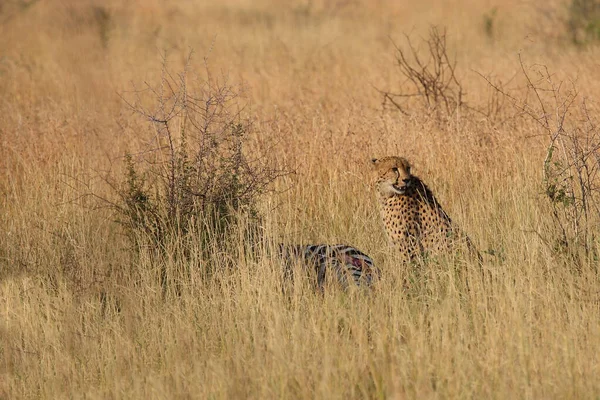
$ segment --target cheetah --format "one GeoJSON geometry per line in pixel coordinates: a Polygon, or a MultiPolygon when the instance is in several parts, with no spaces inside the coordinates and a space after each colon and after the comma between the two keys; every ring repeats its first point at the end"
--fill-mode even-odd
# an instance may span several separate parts
{"type": "Polygon", "coordinates": [[[468,236],[459,230],[453,223],[448,214],[444,211],[431,191],[422,180],[410,172],[411,165],[406,159],[401,157],[392,156],[378,159],[372,159],[371,162],[376,176],[375,181],[376,192],[386,233],[391,246],[398,249],[403,260],[408,262],[412,261],[417,257],[445,253],[457,249],[458,243],[466,246],[469,254],[476,257],[481,263],[481,256],[472,243],[468,236]]]}

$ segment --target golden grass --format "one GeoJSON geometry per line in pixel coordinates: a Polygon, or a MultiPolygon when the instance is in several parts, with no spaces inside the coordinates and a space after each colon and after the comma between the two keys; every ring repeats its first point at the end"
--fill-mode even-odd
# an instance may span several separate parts
{"type": "MultiPolygon", "coordinates": [[[[381,96],[372,88],[396,89],[404,83],[394,65],[394,49],[389,37],[400,43],[403,33],[425,34],[430,24],[446,25],[469,102],[480,105],[489,93],[485,83],[474,71],[494,74],[506,82],[518,71],[518,52],[530,63],[543,63],[561,76],[577,76],[582,95],[599,98],[598,49],[576,50],[560,39],[555,20],[520,2],[481,1],[417,2],[293,2],[229,0],[221,3],[160,1],[47,1],[23,7],[19,1],[0,6],[0,255],[0,398],[598,398],[600,394],[600,317],[597,267],[592,261],[578,271],[550,250],[537,234],[552,236],[548,206],[539,194],[545,142],[535,125],[524,120],[504,125],[461,119],[443,127],[425,116],[406,117],[381,109],[381,96]],[[120,156],[143,145],[146,125],[128,111],[117,94],[131,89],[130,82],[154,81],[160,71],[160,53],[167,49],[174,71],[182,65],[189,49],[194,48],[197,71],[204,72],[203,56],[214,73],[224,73],[247,87],[248,114],[259,121],[250,142],[257,150],[278,143],[269,156],[297,170],[277,184],[292,189],[264,197],[265,230],[273,240],[353,244],[374,257],[384,276],[372,292],[331,290],[320,296],[301,283],[289,298],[280,292],[279,264],[269,257],[248,255],[243,248],[218,257],[233,259],[238,266],[208,278],[199,266],[200,250],[192,247],[191,262],[165,261],[169,272],[180,288],[180,294],[163,293],[153,257],[133,252],[107,209],[93,210],[95,203],[83,193],[111,194],[99,177],[107,168],[121,169],[120,156]],[[468,265],[470,291],[456,278],[452,261],[430,265],[424,278],[405,291],[401,283],[411,273],[395,261],[386,244],[368,177],[369,157],[400,154],[413,160],[415,172],[431,186],[448,212],[483,250],[494,249],[501,256],[485,258],[494,280],[486,285],[468,265]],[[498,6],[494,38],[484,35],[483,15],[498,6]]],[[[551,9],[560,15],[561,3],[551,9]]]]}

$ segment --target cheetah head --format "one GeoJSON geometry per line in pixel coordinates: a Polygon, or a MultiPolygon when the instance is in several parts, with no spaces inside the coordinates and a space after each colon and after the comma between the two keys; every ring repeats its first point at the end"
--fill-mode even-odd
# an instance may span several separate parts
{"type": "Polygon", "coordinates": [[[405,158],[393,156],[378,159],[374,158],[371,161],[375,174],[375,186],[381,196],[386,197],[391,197],[395,195],[404,195],[407,189],[411,187],[413,180],[410,171],[410,164],[405,158]]]}

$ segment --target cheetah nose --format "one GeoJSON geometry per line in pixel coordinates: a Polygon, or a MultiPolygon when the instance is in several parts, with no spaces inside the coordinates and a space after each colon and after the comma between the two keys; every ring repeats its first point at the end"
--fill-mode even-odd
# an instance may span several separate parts
{"type": "Polygon", "coordinates": [[[407,186],[410,182],[410,178],[405,178],[407,179],[403,179],[403,181],[407,186]]]}

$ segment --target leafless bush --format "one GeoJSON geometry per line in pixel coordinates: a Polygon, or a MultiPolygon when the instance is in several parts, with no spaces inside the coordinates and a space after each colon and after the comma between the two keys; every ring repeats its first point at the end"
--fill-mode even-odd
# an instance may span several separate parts
{"type": "Polygon", "coordinates": [[[282,172],[262,155],[256,154],[249,156],[247,135],[252,128],[251,121],[243,116],[241,87],[230,84],[226,77],[213,78],[206,66],[206,78],[200,79],[190,71],[191,53],[183,70],[174,76],[167,67],[167,59],[163,58],[160,81],[155,85],[145,82],[143,88],[134,87],[133,91],[122,97],[134,114],[141,116],[151,124],[152,134],[145,139],[151,144],[147,150],[126,156],[127,174],[116,187],[121,199],[118,209],[121,221],[134,238],[142,236],[152,244],[160,248],[168,238],[182,238],[192,231],[197,234],[196,240],[205,246],[223,242],[239,213],[257,218],[256,200],[282,172]]]}
{"type": "Polygon", "coordinates": [[[406,79],[412,90],[405,92],[395,93],[387,91],[380,91],[384,98],[384,105],[389,102],[398,110],[407,115],[409,114],[402,103],[405,99],[418,98],[426,108],[435,114],[448,116],[454,114],[463,104],[463,86],[456,76],[456,60],[451,59],[448,53],[446,29],[440,31],[437,27],[431,27],[429,37],[421,41],[427,48],[426,55],[422,54],[419,47],[415,46],[409,36],[405,35],[407,50],[395,44],[397,64],[400,72],[406,79]]]}
{"type": "Polygon", "coordinates": [[[566,250],[573,256],[582,248],[587,256],[596,256],[595,249],[596,232],[600,218],[600,130],[596,119],[591,115],[589,99],[580,98],[574,81],[557,80],[544,65],[526,66],[519,56],[522,75],[526,79],[527,87],[525,94],[521,99],[508,93],[501,88],[490,83],[494,88],[508,98],[520,113],[532,119],[540,126],[547,141],[547,152],[542,166],[544,195],[550,201],[553,221],[559,232],[559,237],[555,244],[556,249],[566,250]]]}

